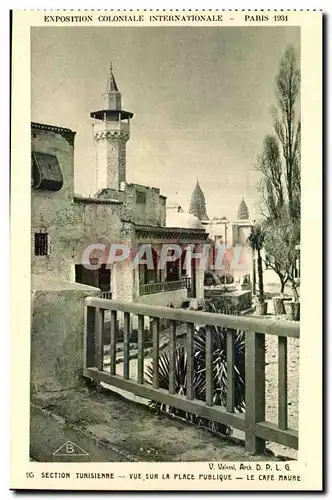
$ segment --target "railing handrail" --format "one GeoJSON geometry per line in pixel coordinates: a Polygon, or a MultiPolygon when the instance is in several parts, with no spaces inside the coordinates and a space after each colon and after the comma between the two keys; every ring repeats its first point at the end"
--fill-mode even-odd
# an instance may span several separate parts
{"type": "Polygon", "coordinates": [[[184,277],[177,280],[171,281],[163,281],[148,283],[143,284],[139,285],[140,294],[142,295],[156,293],[161,293],[161,292],[177,290],[183,288],[188,288],[188,282],[189,278],[184,277]]]}
{"type": "Polygon", "coordinates": [[[170,284],[181,283],[185,281],[187,279],[191,279],[189,278],[183,277],[177,280],[167,281],[160,281],[156,282],[146,283],[140,285],[141,287],[148,286],[159,285],[166,284],[170,284]]]}
{"type": "Polygon", "coordinates": [[[130,303],[95,297],[87,297],[84,305],[106,310],[111,309],[112,310],[159,318],[164,318],[181,322],[193,323],[200,325],[208,325],[237,330],[241,330],[284,337],[300,338],[300,327],[299,323],[285,320],[281,321],[244,316],[232,316],[223,314],[198,311],[189,311],[184,309],[150,305],[141,303],[130,303]]]}

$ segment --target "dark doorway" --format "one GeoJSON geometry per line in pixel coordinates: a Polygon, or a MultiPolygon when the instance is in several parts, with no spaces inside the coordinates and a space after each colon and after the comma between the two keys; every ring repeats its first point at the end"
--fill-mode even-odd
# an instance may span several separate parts
{"type": "Polygon", "coordinates": [[[75,265],[75,280],[76,282],[100,288],[102,292],[106,292],[110,291],[110,284],[111,276],[110,269],[106,269],[106,265],[102,264],[98,270],[93,270],[87,269],[82,265],[75,265]]]}

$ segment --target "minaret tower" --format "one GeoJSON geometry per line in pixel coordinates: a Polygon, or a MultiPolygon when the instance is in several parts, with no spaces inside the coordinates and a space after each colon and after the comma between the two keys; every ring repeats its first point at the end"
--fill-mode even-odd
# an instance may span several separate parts
{"type": "Polygon", "coordinates": [[[133,116],[133,113],[121,110],[121,94],[118,89],[113,73],[112,64],[110,64],[109,73],[106,89],[102,96],[105,103],[102,110],[91,112],[90,117],[94,119],[93,128],[94,141],[96,147],[97,161],[96,178],[98,191],[106,188],[110,189],[119,190],[121,186],[126,180],[126,143],[129,139],[130,135],[130,120],[133,116]]]}

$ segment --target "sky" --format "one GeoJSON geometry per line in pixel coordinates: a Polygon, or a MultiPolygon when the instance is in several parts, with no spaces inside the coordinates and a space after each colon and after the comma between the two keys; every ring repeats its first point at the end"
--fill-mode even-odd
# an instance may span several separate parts
{"type": "Polygon", "coordinates": [[[209,217],[227,217],[234,221],[242,196],[246,200],[251,217],[258,217],[259,195],[256,187],[260,177],[254,166],[265,135],[272,132],[271,108],[275,103],[275,80],[280,60],[287,46],[292,44],[300,56],[300,27],[294,27],[82,27],[36,27],[31,30],[31,116],[33,121],[69,128],[77,132],[75,143],[75,193],[86,195],[96,193],[96,161],[90,112],[103,108],[102,93],[105,89],[110,61],[122,99],[122,108],[135,114],[131,122],[131,137],[127,144],[127,181],[158,187],[169,201],[179,203],[187,212],[192,191],[198,179],[204,193],[209,217]]]}

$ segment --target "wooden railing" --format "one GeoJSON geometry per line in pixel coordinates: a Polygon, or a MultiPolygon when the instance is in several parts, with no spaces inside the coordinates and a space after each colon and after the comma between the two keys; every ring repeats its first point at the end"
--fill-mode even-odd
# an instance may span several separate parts
{"type": "Polygon", "coordinates": [[[298,431],[288,428],[287,377],[287,338],[299,338],[300,334],[299,323],[234,316],[139,304],[132,304],[91,297],[87,297],[85,304],[84,376],[103,382],[138,395],[229,426],[244,431],[246,450],[251,453],[260,453],[264,451],[266,439],[291,448],[298,449],[298,431]],[[227,328],[227,407],[213,405],[213,369],[212,334],[211,329],[207,328],[206,344],[206,387],[205,402],[195,399],[193,386],[194,366],[194,335],[195,325],[209,325],[227,328]],[[265,335],[278,336],[278,425],[265,420],[265,335]],[[234,337],[237,329],[245,332],[245,413],[235,413],[235,377],[234,364],[235,360],[234,337]],[[187,378],[186,397],[175,393],[174,367],[175,365],[176,326],[177,322],[185,322],[187,326],[186,346],[187,358],[187,378]],[[162,317],[168,319],[171,323],[169,349],[170,356],[169,391],[159,388],[158,370],[159,350],[159,322],[162,317]],[[153,385],[144,383],[144,316],[150,317],[152,321],[153,355],[153,385]],[[129,344],[131,315],[138,315],[138,340],[137,379],[130,378],[129,367],[129,344]],[[123,313],[124,335],[123,376],[116,375],[116,329],[118,312],[123,313]],[[111,310],[111,322],[110,337],[106,343],[110,345],[110,368],[104,370],[104,310],[111,310]]]}
{"type": "Polygon", "coordinates": [[[190,287],[190,278],[186,277],[176,281],[150,283],[142,285],[140,285],[139,289],[140,295],[143,295],[168,291],[172,291],[190,287]]]}

